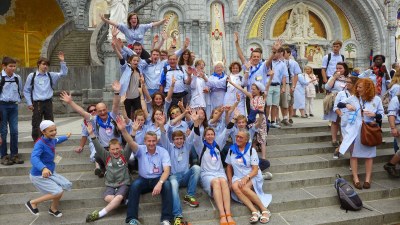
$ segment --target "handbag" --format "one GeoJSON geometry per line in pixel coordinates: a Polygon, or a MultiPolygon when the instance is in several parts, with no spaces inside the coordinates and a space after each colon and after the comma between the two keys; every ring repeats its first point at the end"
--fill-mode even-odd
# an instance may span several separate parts
{"type": "Polygon", "coordinates": [[[363,108],[363,107],[360,102],[361,114],[362,118],[361,135],[361,142],[362,144],[367,146],[374,147],[381,144],[382,142],[382,131],[379,125],[375,122],[371,122],[367,123],[364,121],[363,108]]]}

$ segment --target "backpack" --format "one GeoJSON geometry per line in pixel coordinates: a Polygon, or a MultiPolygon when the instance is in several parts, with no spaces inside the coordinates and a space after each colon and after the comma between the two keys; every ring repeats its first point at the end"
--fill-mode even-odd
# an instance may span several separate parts
{"type": "MultiPolygon", "coordinates": [[[[31,91],[30,93],[31,99],[33,102],[33,96],[34,84],[34,80],[36,76],[36,72],[34,72],[32,77],[30,85],[31,87],[31,91]]],[[[52,90],[54,90],[53,85],[53,81],[51,76],[49,72],[46,73],[50,81],[50,85],[52,90]]]]}
{"type": "MultiPolygon", "coordinates": [[[[326,69],[328,69],[331,58],[331,53],[329,53],[328,56],[327,64],[326,69]]],[[[344,55],[341,55],[342,60],[344,63],[345,60],[344,55]]]]}
{"type": "Polygon", "coordinates": [[[7,81],[5,80],[5,76],[1,76],[0,74],[1,78],[0,85],[0,95],[2,94],[3,88],[6,82],[12,83],[15,82],[17,86],[18,90],[18,93],[21,100],[22,98],[20,93],[19,80],[17,76],[15,76],[13,81],[7,81]]]}
{"type": "MultiPolygon", "coordinates": [[[[382,97],[382,103],[384,111],[384,114],[388,114],[388,108],[391,98],[390,100],[390,96],[389,89],[382,97]]],[[[400,95],[397,95],[398,100],[400,103],[400,95]]]]}
{"type": "Polygon", "coordinates": [[[348,210],[355,211],[357,211],[364,207],[363,206],[362,201],[358,195],[347,181],[338,174],[337,173],[334,185],[334,186],[337,191],[338,199],[339,197],[340,205],[341,209],[346,210],[346,214],[348,210]]]}
{"type": "MultiPolygon", "coordinates": [[[[161,78],[161,85],[165,86],[166,82],[166,78],[168,70],[169,71],[173,71],[173,69],[168,69],[167,66],[169,65],[165,65],[163,68],[163,72],[161,78]]],[[[184,74],[183,68],[181,66],[177,65],[176,67],[177,69],[175,70],[179,70],[184,74]]]]}

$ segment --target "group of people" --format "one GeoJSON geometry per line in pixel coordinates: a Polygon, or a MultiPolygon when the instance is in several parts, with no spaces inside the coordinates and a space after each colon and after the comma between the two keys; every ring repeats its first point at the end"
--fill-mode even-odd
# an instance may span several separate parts
{"type": "Polygon", "coordinates": [[[326,95],[324,99],[324,114],[323,119],[330,121],[330,126],[332,138],[332,146],[336,148],[332,158],[337,159],[348,151],[350,151],[350,168],[352,172],[353,186],[358,189],[369,189],[371,186],[373,160],[376,156],[376,146],[367,146],[362,143],[361,130],[363,122],[367,123],[376,122],[381,128],[383,118],[386,113],[391,130],[391,134],[395,137],[394,144],[395,155],[388,163],[384,165],[384,169],[392,176],[396,177],[400,177],[400,175],[396,169],[396,165],[400,162],[397,143],[399,132],[397,125],[400,124],[399,115],[399,111],[400,69],[396,67],[392,78],[385,66],[385,56],[381,55],[374,55],[372,62],[372,66],[363,72],[358,71],[351,73],[347,64],[344,60],[344,56],[339,53],[343,43],[339,41],[333,43],[332,52],[324,56],[322,74],[325,85],[326,95]],[[358,161],[359,157],[365,159],[365,181],[361,184],[358,172],[358,161]],[[340,129],[341,141],[338,138],[338,132],[340,129]]]}
{"type": "MultiPolygon", "coordinates": [[[[164,20],[148,24],[140,24],[137,14],[129,13],[126,26],[101,17],[103,21],[112,25],[112,46],[121,65],[121,79],[112,84],[114,95],[111,112],[104,102],[88,106],[86,110],[76,103],[68,92],[61,92],[61,100],[82,116],[82,139],[76,152],[81,152],[89,140],[90,160],[96,165],[95,174],[105,178],[106,189],[103,196],[107,204],[103,209],[92,212],[86,218],[87,223],[98,220],[127,200],[127,213],[125,223],[140,224],[138,215],[140,195],[149,192],[162,197],[161,224],[168,225],[172,220],[175,225],[185,224],[179,191],[179,187],[188,187],[183,201],[191,207],[198,207],[201,203],[196,200],[196,191],[199,180],[204,191],[214,199],[220,215],[220,224],[227,225],[235,224],[231,210],[231,198],[247,206],[251,213],[249,223],[268,223],[271,215],[268,209],[272,196],[263,192],[264,178],[271,179],[272,174],[267,171],[269,164],[266,147],[268,128],[279,128],[279,108],[282,116],[280,124],[291,127],[297,108],[303,118],[313,115],[313,100],[316,94],[315,87],[318,81],[311,67],[305,67],[303,73],[297,62],[291,58],[291,48],[283,46],[282,40],[275,41],[269,58],[263,61],[261,48],[251,51],[250,60],[246,59],[240,46],[238,32],[233,35],[240,62],[232,62],[226,71],[224,62],[216,62],[212,74],[206,75],[204,59],[195,60],[194,53],[188,50],[189,41],[188,37],[180,50],[173,47],[164,51],[155,47],[148,53],[143,47],[145,32],[152,27],[164,24],[164,20]],[[116,37],[121,31],[127,39],[127,46],[116,37]],[[137,165],[139,176],[132,182],[131,174],[137,165]]],[[[21,77],[15,74],[16,61],[6,56],[2,62],[3,68],[0,86],[0,108],[2,112],[1,135],[1,164],[8,165],[24,162],[18,157],[18,104],[21,100],[21,89],[29,109],[33,111],[32,122],[32,138],[36,141],[31,157],[32,168],[30,178],[35,187],[44,195],[26,202],[26,206],[33,215],[39,214],[38,204],[52,199],[49,213],[57,217],[63,216],[57,207],[64,191],[71,189],[71,182],[56,172],[56,165],[61,159],[55,149],[56,145],[68,139],[70,134],[56,138],[57,131],[52,110],[53,87],[61,77],[66,75],[68,70],[64,61],[64,55],[60,52],[61,69],[60,73],[48,72],[49,60],[41,58],[37,61],[37,71],[29,75],[23,89],[21,77]],[[10,124],[11,146],[10,156],[6,148],[7,123],[10,124]]],[[[374,57],[374,65],[367,71],[358,76],[352,76],[340,52],[342,42],[333,42],[333,51],[323,58],[322,79],[331,102],[323,118],[331,121],[332,143],[338,150],[335,155],[351,150],[351,166],[355,188],[371,188],[372,159],[376,156],[376,148],[363,146],[360,141],[360,125],[362,120],[381,122],[383,115],[383,105],[380,97],[385,93],[388,82],[391,95],[388,114],[393,137],[400,138],[399,98],[395,97],[400,85],[400,70],[390,81],[385,72],[383,55],[374,57]],[[358,180],[357,158],[366,158],[366,179],[362,186],[358,180]],[[339,127],[344,141],[339,145],[337,134],[339,127]]],[[[394,167],[400,160],[398,153],[385,167],[392,175],[398,175],[394,167]]],[[[153,41],[153,46],[157,45],[158,37],[153,41]]]]}

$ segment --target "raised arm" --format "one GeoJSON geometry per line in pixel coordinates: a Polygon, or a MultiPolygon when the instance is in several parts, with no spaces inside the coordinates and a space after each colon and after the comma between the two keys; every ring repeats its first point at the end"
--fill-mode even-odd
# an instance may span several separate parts
{"type": "Polygon", "coordinates": [[[110,25],[117,27],[118,25],[118,23],[114,21],[109,20],[105,18],[104,14],[100,14],[100,17],[102,21],[110,25]]]}
{"type": "Polygon", "coordinates": [[[138,145],[137,144],[129,134],[126,129],[126,124],[124,119],[119,116],[117,116],[116,119],[116,123],[118,128],[125,140],[129,146],[131,148],[132,152],[136,153],[138,149],[138,145]]]}
{"type": "Polygon", "coordinates": [[[80,106],[73,101],[71,94],[68,93],[64,91],[60,94],[60,99],[67,104],[76,112],[82,116],[85,120],[90,120],[91,115],[87,112],[80,106]]]}
{"type": "Polygon", "coordinates": [[[120,96],[119,94],[121,87],[121,85],[119,81],[117,80],[113,82],[112,87],[112,88],[114,92],[113,102],[112,107],[112,112],[116,115],[118,115],[119,111],[120,96]]]}
{"type": "Polygon", "coordinates": [[[250,99],[252,98],[252,94],[251,93],[247,91],[239,85],[231,81],[230,76],[228,76],[227,79],[228,82],[237,89],[242,92],[247,96],[245,97],[249,97],[250,99]]]}
{"type": "Polygon", "coordinates": [[[237,52],[239,58],[242,63],[243,64],[247,63],[242,50],[239,43],[239,34],[236,30],[236,32],[234,32],[234,39],[235,45],[237,52]]]}
{"type": "Polygon", "coordinates": [[[165,23],[167,19],[165,18],[159,21],[155,22],[152,23],[153,28],[154,27],[156,27],[161,25],[165,23]]]}
{"type": "Polygon", "coordinates": [[[213,117],[210,119],[210,124],[214,124],[221,118],[223,111],[223,107],[218,107],[220,108],[216,109],[216,113],[217,112],[215,117],[212,116],[214,115],[210,115],[213,117]]]}
{"type": "Polygon", "coordinates": [[[173,126],[174,126],[185,117],[188,113],[188,112],[185,108],[183,112],[183,113],[178,116],[177,117],[170,121],[170,125],[173,126]]]}
{"type": "Polygon", "coordinates": [[[170,102],[172,101],[172,98],[174,87],[176,80],[173,74],[171,81],[171,84],[166,97],[165,100],[165,101],[170,102]]]}

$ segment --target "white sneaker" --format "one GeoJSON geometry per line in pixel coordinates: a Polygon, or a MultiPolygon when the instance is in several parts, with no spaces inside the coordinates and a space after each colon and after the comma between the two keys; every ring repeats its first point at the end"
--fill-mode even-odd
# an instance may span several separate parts
{"type": "Polygon", "coordinates": [[[169,221],[167,220],[165,220],[161,222],[161,225],[171,225],[169,221]]]}
{"type": "Polygon", "coordinates": [[[262,175],[264,180],[272,180],[272,176],[273,177],[272,173],[268,172],[264,172],[262,175]]]}
{"type": "Polygon", "coordinates": [[[281,126],[274,122],[275,123],[273,123],[269,126],[272,128],[281,128],[281,126]]]}

